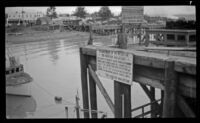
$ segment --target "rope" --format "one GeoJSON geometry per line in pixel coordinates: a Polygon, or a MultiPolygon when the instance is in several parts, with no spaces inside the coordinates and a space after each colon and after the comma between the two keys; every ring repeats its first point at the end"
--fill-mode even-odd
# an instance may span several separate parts
{"type": "MultiPolygon", "coordinates": [[[[97,110],[93,110],[89,109],[80,108],[81,111],[82,109],[84,113],[85,111],[88,112],[93,112],[106,114],[106,112],[101,111],[97,110]]],[[[34,84],[36,85],[44,91],[50,96],[55,97],[55,95],[51,93],[44,88],[40,85],[37,83],[34,84]]],[[[72,108],[76,107],[76,104],[65,99],[63,99],[66,104],[69,105],[74,105],[72,106],[66,106],[69,107],[74,107],[72,108]]],[[[46,108],[48,108],[53,105],[55,104],[50,104],[49,106],[48,104],[46,108]]],[[[74,113],[76,111],[74,108],[74,113]]],[[[80,106],[82,106],[81,104],[80,106]]],[[[40,110],[42,110],[41,108],[40,110]]],[[[73,117],[75,117],[74,115],[73,117]]],[[[45,108],[45,105],[44,106],[45,108]]],[[[75,116],[75,113],[74,114],[75,116]]]]}
{"type": "MultiPolygon", "coordinates": [[[[35,84],[48,94],[50,96],[55,97],[55,95],[51,93],[47,90],[37,83],[35,81],[35,84]]],[[[63,102],[70,103],[70,105],[76,106],[76,104],[65,99],[62,99],[65,101],[63,102]]]]}

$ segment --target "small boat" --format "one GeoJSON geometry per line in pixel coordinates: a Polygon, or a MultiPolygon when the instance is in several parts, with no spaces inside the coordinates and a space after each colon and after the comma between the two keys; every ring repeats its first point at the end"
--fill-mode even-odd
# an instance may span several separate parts
{"type": "Polygon", "coordinates": [[[31,83],[33,80],[31,76],[27,73],[24,72],[24,68],[22,64],[18,64],[16,61],[15,57],[9,57],[8,61],[6,61],[7,65],[6,63],[6,72],[5,70],[6,78],[6,94],[16,95],[23,96],[31,96],[31,91],[30,89],[31,85],[30,81],[31,83]],[[10,65],[7,64],[11,63],[10,64],[10,65]]]}
{"type": "Polygon", "coordinates": [[[55,97],[55,101],[60,101],[58,102],[62,101],[62,97],[56,96],[55,97]]]}

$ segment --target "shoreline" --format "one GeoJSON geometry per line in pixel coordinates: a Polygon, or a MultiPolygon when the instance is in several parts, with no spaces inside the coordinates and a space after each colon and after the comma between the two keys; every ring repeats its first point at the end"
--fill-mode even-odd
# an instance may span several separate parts
{"type": "MultiPolygon", "coordinates": [[[[72,40],[76,40],[78,37],[78,39],[82,38],[84,41],[88,39],[89,40],[90,33],[88,32],[72,31],[65,31],[61,32],[57,31],[40,31],[42,32],[27,33],[23,33],[20,35],[7,35],[6,33],[6,38],[5,42],[8,43],[19,44],[23,43],[38,42],[52,40],[66,39],[70,38],[72,40]]],[[[102,39],[103,42],[104,38],[106,38],[106,39],[110,37],[108,36],[103,36],[95,34],[93,34],[93,38],[95,41],[95,39],[99,40],[97,39],[102,39]]]]}
{"type": "Polygon", "coordinates": [[[18,44],[22,43],[37,42],[51,40],[56,40],[60,39],[69,38],[77,37],[84,38],[88,37],[89,40],[89,33],[85,32],[80,32],[76,31],[66,32],[67,31],[63,32],[49,31],[48,32],[44,31],[46,32],[42,31],[44,32],[25,33],[24,33],[21,35],[6,35],[6,40],[4,40],[8,43],[13,43],[18,44]]]}

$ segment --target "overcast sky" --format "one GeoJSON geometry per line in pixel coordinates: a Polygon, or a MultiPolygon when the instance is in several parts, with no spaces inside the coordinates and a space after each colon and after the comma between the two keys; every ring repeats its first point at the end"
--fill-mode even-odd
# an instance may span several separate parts
{"type": "MultiPolygon", "coordinates": [[[[196,14],[195,7],[196,6],[144,6],[144,14],[156,16],[170,16],[178,14],[196,14]]],[[[48,7],[7,7],[5,11],[7,12],[5,13],[16,11],[21,11],[22,9],[26,11],[36,11],[34,12],[40,11],[46,13],[46,11],[48,7]]],[[[56,12],[59,14],[64,13],[68,13],[70,14],[74,12],[76,8],[75,6],[68,6],[64,7],[58,6],[60,7],[56,7],[56,12]]],[[[96,11],[99,11],[100,7],[101,6],[86,6],[85,8],[88,13],[92,13],[96,11]]],[[[117,15],[121,12],[121,6],[111,6],[109,7],[114,14],[117,15]]]]}

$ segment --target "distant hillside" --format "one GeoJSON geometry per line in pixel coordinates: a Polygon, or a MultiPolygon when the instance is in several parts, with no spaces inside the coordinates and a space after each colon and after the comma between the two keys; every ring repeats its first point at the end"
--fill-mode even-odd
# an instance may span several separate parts
{"type": "Polygon", "coordinates": [[[194,14],[180,14],[176,15],[173,15],[180,18],[185,18],[187,20],[195,20],[196,22],[196,15],[194,14]]]}

